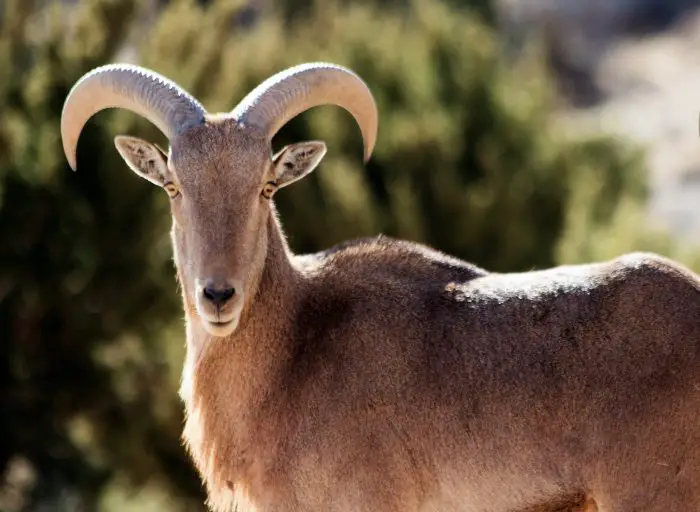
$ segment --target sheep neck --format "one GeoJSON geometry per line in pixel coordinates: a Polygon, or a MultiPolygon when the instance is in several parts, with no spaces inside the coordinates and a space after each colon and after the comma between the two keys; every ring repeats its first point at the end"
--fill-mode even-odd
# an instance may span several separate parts
{"type": "Polygon", "coordinates": [[[300,272],[295,269],[280,225],[275,215],[271,215],[267,228],[267,253],[258,281],[254,298],[244,311],[238,328],[229,338],[214,337],[207,334],[193,310],[186,307],[188,328],[187,351],[180,394],[184,402],[187,415],[184,438],[210,489],[226,489],[231,481],[244,486],[257,478],[252,468],[253,461],[265,458],[266,454],[258,452],[273,449],[274,432],[263,432],[272,423],[264,420],[265,415],[276,415],[279,404],[275,402],[284,365],[288,357],[291,324],[298,295],[302,293],[303,281],[300,272]],[[256,442],[262,437],[269,440],[265,443],[256,442]]]}

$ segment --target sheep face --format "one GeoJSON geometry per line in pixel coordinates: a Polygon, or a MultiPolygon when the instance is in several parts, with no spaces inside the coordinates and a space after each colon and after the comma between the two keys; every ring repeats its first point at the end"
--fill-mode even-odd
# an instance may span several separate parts
{"type": "Polygon", "coordinates": [[[116,148],[132,170],[142,177],[165,189],[169,195],[173,220],[172,239],[176,264],[187,308],[196,313],[204,328],[213,336],[227,336],[235,331],[246,304],[254,297],[266,260],[268,244],[267,232],[269,219],[272,214],[272,198],[277,189],[298,180],[317,166],[326,151],[323,142],[311,141],[288,146],[272,157],[269,141],[258,132],[229,118],[213,118],[172,138],[169,156],[151,143],[136,138],[120,136],[115,139],[116,148]]]}
{"type": "Polygon", "coordinates": [[[271,199],[277,189],[297,180],[316,167],[325,153],[325,144],[315,141],[290,145],[271,158],[271,139],[286,122],[312,107],[331,104],[342,107],[354,116],[363,134],[365,161],[370,157],[377,136],[378,114],[372,94],[364,82],[351,70],[329,63],[308,63],[283,70],[265,80],[228,113],[209,114],[197,100],[174,82],[147,68],[125,64],[111,64],[94,69],[81,77],[66,98],[61,118],[61,135],[65,156],[73,170],[77,167],[77,142],[86,122],[99,111],[109,108],[122,108],[143,116],[157,127],[169,140],[171,146],[167,155],[153,144],[131,137],[117,137],[115,143],[120,154],[137,174],[166,190],[170,196],[173,217],[172,240],[189,323],[198,321],[213,336],[227,336],[234,332],[254,297],[264,269],[275,267],[269,254],[287,256],[284,241],[276,227],[274,236],[270,234],[270,220],[274,215],[271,199]]]}

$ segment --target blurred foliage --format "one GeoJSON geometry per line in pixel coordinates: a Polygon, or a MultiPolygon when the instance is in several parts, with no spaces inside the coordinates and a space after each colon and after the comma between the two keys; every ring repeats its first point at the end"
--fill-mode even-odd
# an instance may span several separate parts
{"type": "Polygon", "coordinates": [[[88,123],[79,144],[77,173],[70,172],[63,158],[58,127],[62,103],[74,82],[91,68],[135,54],[138,62],[169,76],[198,97],[212,111],[226,111],[268,75],[300,62],[327,60],[351,67],[367,81],[379,101],[380,133],[374,158],[362,167],[360,134],[348,113],[333,107],[318,108],[292,121],[278,136],[275,145],[308,139],[324,139],[330,153],[315,173],[277,195],[283,222],[295,251],[314,251],[348,238],[382,233],[424,242],[496,271],[520,270],[610,257],[632,249],[652,249],[700,267],[700,259],[646,228],[643,209],[646,192],[641,153],[610,139],[569,139],[550,127],[553,97],[548,74],[536,54],[516,62],[504,62],[498,36],[483,19],[458,2],[404,0],[379,8],[377,2],[315,1],[301,9],[295,0],[267,4],[253,24],[241,1],[173,0],[155,12],[135,0],[86,0],[72,7],[22,0],[7,0],[0,17],[0,105],[0,337],[0,474],[0,510],[202,510],[201,487],[179,442],[182,414],[176,391],[183,352],[181,314],[170,254],[166,195],[129,172],[112,146],[113,134],[128,133],[165,143],[157,129],[128,112],[101,113],[88,123]]]}
{"type": "MultiPolygon", "coordinates": [[[[135,483],[164,477],[175,493],[196,498],[201,489],[179,444],[181,413],[176,393],[177,375],[169,373],[179,364],[183,340],[179,329],[169,342],[165,330],[180,313],[167,240],[168,210],[156,191],[128,173],[114,154],[108,114],[90,123],[79,147],[80,172],[70,173],[62,154],[59,125],[62,104],[71,86],[86,70],[111,60],[130,34],[137,11],[135,1],[98,1],[81,3],[74,12],[56,5],[15,0],[4,2],[0,28],[0,102],[3,114],[0,124],[0,340],[0,474],[29,462],[36,472],[30,498],[35,509],[64,510],[96,510],[102,486],[121,471],[135,483]],[[172,342],[178,349],[169,362],[172,342]]],[[[120,127],[128,131],[136,128],[131,119],[120,127]]],[[[0,487],[0,499],[12,492],[0,487]]],[[[8,504],[0,501],[0,510],[11,510],[8,504]]]]}
{"type": "MultiPolygon", "coordinates": [[[[315,16],[326,4],[325,0],[285,0],[281,1],[264,3],[265,11],[280,16],[286,21],[302,21],[315,16]]],[[[411,13],[411,9],[416,3],[412,0],[333,0],[334,7],[344,9],[351,6],[356,7],[361,6],[370,8],[375,12],[379,11],[386,14],[402,17],[411,13]]],[[[445,6],[453,8],[458,11],[469,9],[471,15],[479,15],[479,21],[491,23],[494,21],[494,7],[492,0],[443,0],[445,6]]],[[[262,2],[252,2],[253,4],[262,2]]]]}

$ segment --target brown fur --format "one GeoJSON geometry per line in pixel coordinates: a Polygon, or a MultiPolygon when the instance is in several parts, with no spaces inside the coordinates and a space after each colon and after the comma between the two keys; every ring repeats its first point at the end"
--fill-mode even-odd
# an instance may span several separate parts
{"type": "MultiPolygon", "coordinates": [[[[606,512],[700,510],[700,281],[695,274],[657,255],[631,254],[607,262],[516,274],[494,274],[417,244],[384,238],[350,242],[316,255],[295,256],[289,251],[272,203],[259,192],[270,179],[285,183],[266,143],[230,120],[214,119],[173,139],[168,170],[162,155],[158,173],[176,181],[182,196],[173,200],[173,243],[187,320],[187,353],[181,391],[187,415],[183,438],[208,488],[210,507],[217,511],[259,511],[486,512],[578,510],[606,512]],[[222,336],[211,335],[198,311],[196,279],[220,275],[240,285],[240,313],[235,331],[222,336]]],[[[129,165],[146,172],[136,152],[129,165]]]]}

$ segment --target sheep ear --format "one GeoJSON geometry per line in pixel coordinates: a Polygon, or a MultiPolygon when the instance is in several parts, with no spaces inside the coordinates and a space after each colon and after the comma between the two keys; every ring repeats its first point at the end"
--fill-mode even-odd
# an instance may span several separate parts
{"type": "Polygon", "coordinates": [[[163,186],[166,182],[166,177],[168,172],[167,165],[167,157],[163,151],[157,146],[149,142],[135,137],[127,136],[116,136],[114,142],[117,150],[130,168],[138,175],[159,186],[163,186]]]}
{"type": "Polygon", "coordinates": [[[320,141],[309,141],[286,146],[273,157],[274,170],[277,187],[282,187],[290,184],[300,179],[315,169],[326,153],[327,149],[325,143],[320,141]]]}

